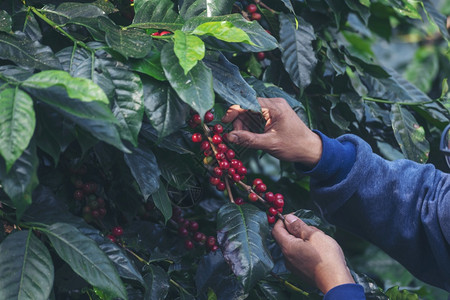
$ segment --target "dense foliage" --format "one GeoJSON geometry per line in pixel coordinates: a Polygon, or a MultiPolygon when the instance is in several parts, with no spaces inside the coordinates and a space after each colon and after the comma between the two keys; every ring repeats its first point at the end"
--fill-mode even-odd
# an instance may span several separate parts
{"type": "MultiPolygon", "coordinates": [[[[246,197],[247,191],[242,185],[227,182],[229,189],[210,184],[209,166],[213,163],[191,139],[193,133],[207,134],[210,130],[192,119],[213,111],[215,117],[208,125],[218,124],[228,106],[236,104],[258,113],[260,108],[256,97],[284,97],[306,124],[333,137],[346,133],[357,134],[369,142],[375,151],[390,160],[405,157],[422,163],[431,162],[443,170],[443,160],[438,153],[438,138],[450,115],[446,74],[450,72],[446,13],[450,13],[450,2],[397,0],[266,0],[262,1],[206,0],[105,0],[88,1],[6,0],[0,3],[0,215],[3,227],[0,231],[0,299],[262,299],[320,299],[320,292],[291,275],[284,265],[280,250],[270,235],[271,219],[260,202],[238,204],[230,203],[230,195],[246,197]]],[[[440,292],[422,284],[371,245],[338,230],[336,234],[348,255],[356,280],[364,285],[368,299],[410,299],[439,297],[440,292]],[[410,291],[398,289],[395,285],[410,286],[410,291]]],[[[256,178],[262,178],[268,189],[284,195],[284,213],[293,212],[332,235],[336,230],[318,217],[308,196],[308,178],[300,178],[290,165],[258,151],[229,145],[249,172],[236,179],[249,184],[256,178]]]]}

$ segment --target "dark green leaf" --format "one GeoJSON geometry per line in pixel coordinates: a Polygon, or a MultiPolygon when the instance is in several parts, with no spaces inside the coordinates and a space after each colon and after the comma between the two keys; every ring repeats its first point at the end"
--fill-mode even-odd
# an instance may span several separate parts
{"type": "Polygon", "coordinates": [[[202,116],[210,109],[211,109],[214,103],[214,96],[211,70],[205,66],[203,62],[199,62],[186,76],[184,73],[183,68],[179,65],[173,48],[173,44],[169,43],[165,45],[161,54],[161,61],[166,77],[173,88],[177,93],[181,100],[188,104],[202,116]]]}
{"type": "Polygon", "coordinates": [[[206,1],[202,0],[184,0],[180,8],[180,15],[186,20],[192,19],[193,17],[202,16],[206,16],[206,1]]]}
{"type": "Polygon", "coordinates": [[[429,143],[425,137],[425,131],[423,127],[419,125],[412,114],[405,108],[403,108],[399,105],[392,105],[391,112],[391,116],[392,126],[396,139],[399,144],[402,151],[406,158],[410,159],[417,162],[424,163],[427,161],[430,149],[429,143]]]}
{"type": "Polygon", "coordinates": [[[359,17],[363,20],[366,25],[367,25],[369,17],[370,17],[370,9],[366,6],[362,4],[357,1],[345,0],[345,2],[350,9],[357,13],[359,17]]]}
{"type": "Polygon", "coordinates": [[[224,55],[220,54],[217,59],[210,56],[204,59],[204,63],[211,69],[213,76],[213,83],[214,91],[222,97],[230,105],[239,104],[242,108],[260,112],[260,107],[256,98],[256,94],[255,92],[242,77],[238,67],[228,61],[224,55]]]}
{"type": "Polygon", "coordinates": [[[182,20],[178,14],[176,10],[176,6],[173,1],[169,0],[142,0],[136,2],[134,6],[135,14],[133,21],[134,25],[136,23],[182,23],[182,20]]]}
{"type": "Polygon", "coordinates": [[[62,69],[58,61],[54,55],[50,47],[42,45],[37,41],[33,41],[26,37],[24,33],[16,32],[14,35],[0,32],[0,58],[12,61],[18,65],[23,67],[43,70],[54,69],[62,69]]]}
{"type": "Polygon", "coordinates": [[[96,6],[88,3],[65,2],[61,4],[55,9],[51,6],[44,6],[40,11],[45,14],[47,18],[60,25],[63,25],[67,23],[71,20],[78,18],[93,18],[104,15],[103,10],[96,6]]]}
{"type": "Polygon", "coordinates": [[[148,273],[144,276],[144,280],[146,284],[146,289],[144,297],[145,300],[161,300],[165,299],[168,293],[169,287],[169,278],[165,270],[158,266],[150,265],[148,268],[148,273]]]}
{"type": "Polygon", "coordinates": [[[274,37],[265,31],[265,30],[257,21],[250,22],[245,19],[239,14],[233,14],[229,15],[216,17],[196,17],[188,20],[182,30],[187,32],[192,31],[200,25],[207,22],[220,22],[225,21],[229,22],[239,29],[241,29],[249,36],[250,40],[254,45],[243,43],[227,43],[216,39],[212,37],[204,38],[205,43],[210,45],[216,48],[231,51],[254,52],[267,51],[272,50],[278,47],[278,43],[274,37]]]}
{"type": "Polygon", "coordinates": [[[126,57],[141,58],[145,57],[149,52],[152,44],[152,40],[148,34],[143,30],[139,28],[122,28],[115,24],[108,18],[104,17],[100,17],[98,20],[100,28],[105,31],[106,35],[106,41],[108,45],[113,49],[121,54],[126,57]]]}
{"type": "Polygon", "coordinates": [[[205,45],[201,39],[193,35],[187,34],[177,29],[174,34],[174,51],[178,59],[179,64],[183,68],[185,76],[198,62],[198,61],[203,59],[205,54],[205,45]]]}
{"type": "Polygon", "coordinates": [[[73,270],[88,282],[94,286],[112,294],[117,297],[127,299],[125,288],[116,270],[106,255],[99,248],[94,241],[84,235],[72,225],[61,223],[56,223],[42,230],[47,236],[58,254],[64,261],[70,265],[73,270]]]}
{"type": "Polygon", "coordinates": [[[404,74],[405,78],[424,93],[428,93],[431,89],[434,81],[439,71],[439,61],[438,56],[434,48],[428,47],[420,47],[416,52],[413,60],[408,64],[404,74]]]}
{"type": "Polygon", "coordinates": [[[37,299],[47,300],[53,287],[54,271],[53,263],[46,247],[40,240],[36,238],[32,231],[24,230],[10,234],[0,245],[0,299],[20,299],[39,300],[37,299]]]}
{"type": "Polygon", "coordinates": [[[431,19],[436,24],[440,31],[443,37],[448,41],[450,40],[450,35],[448,31],[447,24],[447,17],[443,15],[437,10],[432,1],[428,0],[423,0],[422,3],[425,10],[429,19],[431,19]]]}
{"type": "Polygon", "coordinates": [[[142,59],[136,60],[131,60],[130,63],[132,70],[148,75],[158,80],[163,81],[167,81],[167,78],[165,76],[164,71],[161,65],[160,58],[160,52],[154,53],[153,51],[150,55],[142,59]]]}
{"type": "Polygon", "coordinates": [[[167,189],[161,181],[159,181],[159,187],[152,195],[153,201],[155,205],[161,212],[164,217],[165,221],[165,224],[172,216],[172,205],[169,197],[167,193],[167,189]]]}
{"type": "Polygon", "coordinates": [[[153,126],[158,132],[160,137],[164,137],[178,130],[184,125],[190,109],[188,105],[181,100],[167,82],[158,82],[154,80],[143,78],[145,112],[153,126]]]}
{"type": "Polygon", "coordinates": [[[337,53],[331,48],[333,47],[327,47],[327,51],[326,53],[329,60],[334,69],[338,75],[340,75],[344,74],[346,69],[346,65],[344,59],[339,57],[337,53]]]}
{"type": "Polygon", "coordinates": [[[366,299],[383,300],[389,300],[389,298],[385,295],[380,287],[378,287],[374,280],[373,280],[366,275],[364,274],[360,274],[353,272],[351,272],[354,279],[356,283],[360,285],[364,288],[364,292],[366,297],[366,299]]]}
{"type": "Polygon", "coordinates": [[[0,91],[0,153],[5,160],[7,173],[15,161],[20,157],[32,138],[36,122],[32,99],[27,93],[17,88],[8,88],[0,91]]]}
{"type": "Polygon", "coordinates": [[[5,11],[4,10],[0,10],[0,31],[7,32],[11,32],[12,22],[11,16],[5,11]]]}
{"type": "Polygon", "coordinates": [[[284,4],[286,7],[287,8],[288,8],[291,13],[295,13],[294,10],[293,6],[290,0],[281,0],[284,4]]]}
{"type": "Polygon", "coordinates": [[[143,138],[148,141],[155,143],[158,147],[170,150],[180,154],[194,154],[191,150],[191,145],[188,141],[188,139],[191,134],[187,132],[182,131],[178,131],[164,138],[159,138],[157,130],[147,123],[143,123],[142,128],[140,133],[143,138]]]}
{"type": "Polygon", "coordinates": [[[296,86],[302,89],[306,88],[311,82],[311,75],[316,65],[317,61],[312,45],[312,41],[316,39],[314,29],[311,25],[301,18],[299,18],[298,30],[295,28],[296,24],[292,15],[280,14],[280,44],[283,49],[282,56],[282,60],[285,68],[296,86]]]}
{"type": "Polygon", "coordinates": [[[285,289],[281,287],[275,282],[264,281],[260,281],[258,284],[259,288],[262,292],[267,300],[288,300],[290,299],[289,295],[285,290],[285,289]]]}
{"type": "Polygon", "coordinates": [[[273,267],[273,263],[271,259],[265,244],[266,237],[269,232],[266,214],[262,211],[252,205],[246,204],[240,206],[230,203],[221,207],[217,216],[217,238],[225,259],[231,266],[233,272],[243,286],[245,292],[248,292],[256,283],[267,275],[273,267]]]}
{"type": "Polygon", "coordinates": [[[20,219],[25,210],[32,202],[31,196],[34,189],[39,183],[37,175],[38,161],[35,144],[33,138],[27,148],[16,161],[8,173],[3,173],[4,171],[0,166],[0,178],[2,182],[3,189],[10,198],[17,209],[16,214],[17,218],[20,219]]]}
{"type": "Polygon", "coordinates": [[[57,86],[62,87],[70,98],[74,99],[78,99],[84,102],[98,102],[106,104],[109,104],[109,101],[103,90],[96,84],[92,81],[84,78],[73,77],[68,73],[64,71],[54,70],[50,70],[48,71],[43,71],[33,75],[23,82],[24,87],[35,89],[46,89],[57,86]]]}
{"type": "Polygon", "coordinates": [[[294,212],[294,214],[302,220],[307,224],[311,226],[314,226],[318,228],[324,232],[329,235],[333,235],[335,230],[334,226],[325,221],[316,215],[313,211],[305,209],[301,209],[294,212]]]}
{"type": "Polygon", "coordinates": [[[139,148],[134,148],[130,154],[124,154],[124,158],[126,163],[130,169],[133,176],[137,182],[140,188],[142,195],[145,200],[159,188],[159,181],[160,171],[157,163],[156,158],[150,148],[144,144],[141,144],[139,148]]]}

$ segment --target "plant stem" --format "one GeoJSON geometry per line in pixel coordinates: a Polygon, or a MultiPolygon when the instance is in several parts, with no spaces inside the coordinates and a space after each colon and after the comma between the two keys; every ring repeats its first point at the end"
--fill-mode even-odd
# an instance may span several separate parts
{"type": "Polygon", "coordinates": [[[187,294],[192,296],[192,294],[188,292],[188,291],[175,281],[172,279],[170,279],[170,283],[177,287],[180,290],[187,294]]]}
{"type": "Polygon", "coordinates": [[[229,178],[227,177],[225,177],[225,183],[229,198],[231,203],[235,203],[234,200],[230,186],[229,182],[229,178]]]}
{"type": "Polygon", "coordinates": [[[259,0],[255,0],[255,3],[259,5],[260,5],[268,10],[272,13],[275,14],[276,12],[271,8],[263,2],[259,0]]]}
{"type": "Polygon", "coordinates": [[[311,295],[307,292],[299,288],[286,280],[285,280],[273,272],[271,272],[270,275],[281,282],[282,283],[287,287],[291,289],[304,295],[304,296],[308,296],[311,295]]]}
{"type": "Polygon", "coordinates": [[[364,96],[363,99],[364,101],[368,101],[380,103],[391,104],[395,104],[407,106],[416,106],[420,105],[429,104],[435,102],[435,100],[426,101],[420,102],[399,102],[391,101],[377,98],[367,97],[369,96],[364,96]]]}
{"type": "Polygon", "coordinates": [[[37,9],[32,6],[28,8],[30,8],[32,12],[45,22],[63,35],[70,39],[71,41],[89,51],[91,52],[94,51],[90,48],[83,42],[76,39],[68,33],[62,29],[60,25],[57,24],[48,18],[37,9]]]}

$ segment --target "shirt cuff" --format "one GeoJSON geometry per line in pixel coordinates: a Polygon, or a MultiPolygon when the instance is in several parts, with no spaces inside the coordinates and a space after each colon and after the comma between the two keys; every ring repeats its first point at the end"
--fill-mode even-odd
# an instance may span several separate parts
{"type": "Polygon", "coordinates": [[[345,284],[339,285],[333,288],[326,293],[323,299],[324,300],[365,300],[366,298],[364,293],[364,289],[361,285],[352,283],[347,283],[349,284],[345,284]]]}
{"type": "Polygon", "coordinates": [[[341,142],[335,139],[331,139],[319,131],[314,130],[320,137],[322,141],[322,155],[318,163],[313,169],[307,170],[299,163],[294,164],[297,171],[298,172],[304,175],[310,176],[318,181],[325,182],[329,185],[335,184],[343,180],[348,175],[356,159],[356,147],[352,142],[348,141],[341,142]]]}

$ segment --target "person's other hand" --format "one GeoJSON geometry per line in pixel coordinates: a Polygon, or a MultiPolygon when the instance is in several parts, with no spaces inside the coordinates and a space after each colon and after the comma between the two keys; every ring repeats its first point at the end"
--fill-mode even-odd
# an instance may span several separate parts
{"type": "Polygon", "coordinates": [[[234,130],[228,134],[228,140],[233,143],[263,150],[282,160],[293,162],[299,162],[308,167],[313,167],[320,159],[322,152],[322,142],[319,136],[310,130],[301,120],[284,99],[280,98],[257,98],[262,108],[262,114],[266,122],[263,133],[256,133],[249,131],[259,120],[256,114],[243,109],[238,105],[231,106],[222,120],[225,123],[233,122],[234,130]]]}
{"type": "Polygon", "coordinates": [[[310,283],[314,283],[324,294],[334,287],[342,284],[351,283],[355,283],[346,264],[345,258],[341,248],[335,240],[315,227],[309,226],[297,217],[291,214],[285,216],[285,222],[278,220],[272,231],[272,235],[280,246],[284,256],[287,268],[292,272],[310,283]]]}

